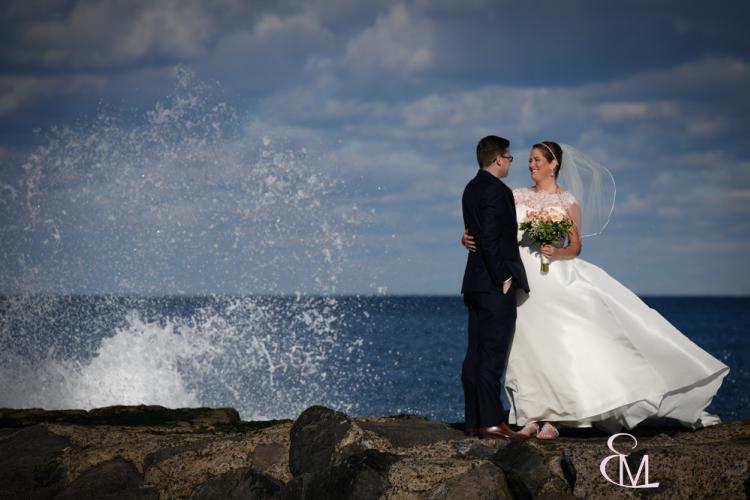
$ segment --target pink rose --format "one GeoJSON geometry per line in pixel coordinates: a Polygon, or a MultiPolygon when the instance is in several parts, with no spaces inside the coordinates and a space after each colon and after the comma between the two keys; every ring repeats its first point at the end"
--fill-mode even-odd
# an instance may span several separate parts
{"type": "Polygon", "coordinates": [[[562,214],[556,211],[552,211],[550,214],[550,218],[549,216],[551,222],[560,222],[564,220],[565,216],[562,214]]]}

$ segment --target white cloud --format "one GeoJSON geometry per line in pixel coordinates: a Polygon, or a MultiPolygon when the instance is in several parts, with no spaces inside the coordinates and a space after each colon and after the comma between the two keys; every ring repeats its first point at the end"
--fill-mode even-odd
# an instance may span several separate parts
{"type": "Polygon", "coordinates": [[[643,101],[639,102],[606,102],[596,106],[595,111],[603,122],[615,122],[656,118],[671,118],[677,113],[677,107],[674,102],[666,101],[660,101],[648,102],[643,101]]]}
{"type": "Polygon", "coordinates": [[[696,100],[713,103],[724,100],[728,95],[737,95],[743,93],[750,83],[750,64],[745,60],[735,57],[705,57],[675,66],[637,73],[631,76],[593,87],[614,96],[619,96],[623,99],[647,96],[651,102],[658,99],[681,100],[696,100]]]}
{"type": "Polygon", "coordinates": [[[737,189],[729,191],[728,195],[730,199],[743,200],[750,200],[750,189],[737,189]]]}
{"type": "Polygon", "coordinates": [[[259,20],[254,29],[254,37],[261,39],[265,39],[278,34],[286,34],[286,32],[297,32],[301,31],[314,32],[319,31],[321,27],[316,15],[312,9],[307,10],[284,18],[274,14],[266,14],[259,20]]]}
{"type": "Polygon", "coordinates": [[[230,1],[211,4],[197,0],[167,0],[156,2],[141,1],[124,3],[116,0],[78,1],[66,17],[46,19],[26,25],[22,31],[22,44],[13,55],[13,59],[25,63],[39,63],[56,68],[71,68],[88,67],[103,68],[142,61],[151,57],[191,58],[202,54],[217,31],[217,13],[232,6],[230,1]]]}
{"type": "Polygon", "coordinates": [[[292,121],[338,123],[354,120],[379,120],[391,112],[388,104],[382,101],[353,98],[349,99],[337,99],[315,85],[295,87],[286,93],[267,98],[262,101],[264,112],[277,121],[281,118],[292,121]]]}
{"type": "MultiPolygon", "coordinates": [[[[450,135],[455,135],[459,129],[472,129],[481,134],[481,130],[507,136],[512,139],[539,132],[550,115],[560,109],[555,103],[565,100],[566,90],[541,88],[537,89],[502,86],[489,86],[481,88],[448,93],[443,95],[432,94],[402,106],[403,123],[411,130],[450,135]]],[[[567,116],[574,116],[570,111],[566,111],[567,116]]]]}
{"type": "Polygon", "coordinates": [[[11,113],[27,102],[38,96],[39,91],[43,87],[42,80],[34,78],[27,78],[21,77],[11,78],[5,77],[0,80],[0,115],[11,113]]]}
{"type": "Polygon", "coordinates": [[[716,240],[694,240],[686,242],[676,242],[671,245],[671,251],[678,253],[689,253],[703,255],[708,254],[712,255],[733,254],[737,254],[741,255],[750,253],[750,241],[735,241],[722,239],[716,240]]]}
{"type": "Polygon", "coordinates": [[[736,160],[731,152],[723,150],[703,150],[698,152],[678,153],[667,155],[659,162],[663,165],[671,165],[677,167],[681,170],[689,169],[692,170],[707,170],[715,172],[716,167],[720,167],[728,165],[737,165],[736,160]],[[712,166],[708,170],[707,166],[712,166]]]}
{"type": "Polygon", "coordinates": [[[727,130],[729,125],[729,119],[726,117],[697,117],[694,121],[690,122],[687,129],[690,134],[697,137],[702,137],[709,138],[718,136],[721,133],[727,130]]]}
{"type": "Polygon", "coordinates": [[[385,70],[410,75],[417,74],[430,68],[435,61],[436,28],[432,21],[414,16],[404,4],[397,4],[391,8],[387,15],[379,16],[374,25],[364,30],[348,42],[346,49],[346,63],[361,72],[377,74],[378,71],[385,70]]]}
{"type": "Polygon", "coordinates": [[[642,197],[639,193],[628,193],[624,201],[617,202],[615,210],[618,215],[641,214],[648,212],[651,207],[649,201],[642,197]]]}
{"type": "Polygon", "coordinates": [[[220,52],[228,51],[233,52],[245,50],[251,51],[261,49],[272,43],[283,43],[289,39],[299,39],[307,36],[319,34],[323,31],[315,11],[310,8],[301,12],[285,17],[272,13],[263,14],[250,29],[240,29],[223,34],[218,46],[220,52]]]}
{"type": "Polygon", "coordinates": [[[98,91],[104,86],[106,79],[102,77],[90,75],[79,75],[72,77],[42,76],[16,76],[0,77],[0,116],[8,115],[31,103],[36,103],[44,99],[61,98],[72,95],[80,95],[87,92],[98,91]]]}
{"type": "Polygon", "coordinates": [[[422,10],[444,12],[464,12],[468,9],[476,9],[488,7],[493,3],[492,0],[416,0],[415,5],[419,7],[422,10]]]}

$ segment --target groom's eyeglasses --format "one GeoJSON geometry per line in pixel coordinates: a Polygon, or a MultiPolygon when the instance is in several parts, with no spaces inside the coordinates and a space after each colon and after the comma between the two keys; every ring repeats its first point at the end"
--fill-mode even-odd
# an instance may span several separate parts
{"type": "Polygon", "coordinates": [[[501,157],[509,160],[509,163],[512,163],[514,157],[511,155],[507,156],[501,156],[501,157]]]}

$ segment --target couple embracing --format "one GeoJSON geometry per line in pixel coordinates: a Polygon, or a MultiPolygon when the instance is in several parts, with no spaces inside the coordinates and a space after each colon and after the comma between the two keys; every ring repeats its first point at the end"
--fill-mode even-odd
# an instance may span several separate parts
{"type": "Polygon", "coordinates": [[[468,318],[468,346],[461,373],[465,402],[465,430],[468,435],[508,439],[555,439],[560,427],[599,427],[610,432],[633,427],[649,417],[669,417],[693,428],[718,422],[718,418],[704,412],[730,369],[687,338],[657,312],[647,306],[636,295],[599,268],[579,258],[582,237],[600,233],[607,224],[614,202],[614,188],[607,203],[602,179],[612,175],[573,148],[546,141],[533,145],[528,162],[533,187],[512,190],[503,183],[512,163],[509,140],[489,135],[477,144],[478,173],[465,187],[462,202],[465,230],[462,241],[469,251],[462,287],[468,318]],[[558,210],[572,220],[572,229],[563,242],[539,245],[517,228],[534,213],[558,210]],[[505,390],[510,402],[507,423],[500,399],[500,380],[505,370],[505,390]],[[583,187],[582,173],[592,173],[595,181],[583,187]],[[542,255],[553,262],[548,268],[538,266],[542,255]],[[509,424],[523,428],[514,432],[509,424]]]}

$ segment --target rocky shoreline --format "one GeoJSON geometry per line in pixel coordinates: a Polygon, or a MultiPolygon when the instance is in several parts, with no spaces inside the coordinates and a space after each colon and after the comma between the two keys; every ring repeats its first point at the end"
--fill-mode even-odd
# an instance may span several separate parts
{"type": "MultiPolygon", "coordinates": [[[[460,427],[411,416],[356,418],[320,406],[308,408],[296,421],[243,422],[234,409],[168,409],[157,406],[118,406],[87,411],[79,410],[52,411],[0,409],[0,499],[330,499],[410,499],[655,498],[750,498],[750,421],[728,423],[693,431],[672,427],[649,427],[631,431],[639,442],[626,459],[625,484],[629,469],[634,477],[648,455],[648,482],[660,484],[657,488],[626,488],[606,481],[599,469],[603,460],[614,453],[607,448],[608,435],[594,431],[567,431],[556,441],[513,442],[465,437],[460,427]]],[[[618,459],[611,460],[604,471],[618,482],[618,459]]],[[[630,450],[634,443],[625,436],[616,441],[618,451],[630,450]]],[[[645,483],[642,473],[637,484],[645,483]]]]}

